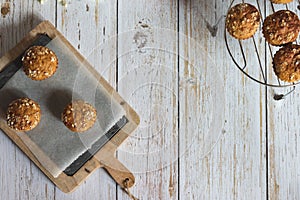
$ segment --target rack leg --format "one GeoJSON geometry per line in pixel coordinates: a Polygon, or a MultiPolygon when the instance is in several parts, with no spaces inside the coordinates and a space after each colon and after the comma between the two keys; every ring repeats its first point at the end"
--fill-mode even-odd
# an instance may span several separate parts
{"type": "Polygon", "coordinates": [[[285,94],[274,94],[273,99],[274,97],[274,100],[278,101],[283,99],[287,96],[291,94],[291,93],[295,91],[296,86],[294,85],[292,89],[288,92],[285,94]]]}

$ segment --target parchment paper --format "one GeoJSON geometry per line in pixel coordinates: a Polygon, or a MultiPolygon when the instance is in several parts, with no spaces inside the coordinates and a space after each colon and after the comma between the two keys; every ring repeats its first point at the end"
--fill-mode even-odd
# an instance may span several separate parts
{"type": "Polygon", "coordinates": [[[83,153],[87,150],[117,122],[125,115],[125,111],[107,92],[84,66],[71,52],[57,36],[47,46],[55,52],[59,61],[59,65],[56,73],[49,79],[42,81],[34,81],[28,78],[21,69],[10,79],[0,91],[0,108],[1,120],[5,120],[5,113],[8,105],[11,101],[21,97],[28,97],[36,101],[41,105],[42,115],[41,121],[37,127],[31,131],[25,133],[21,132],[17,133],[34,154],[41,164],[55,177],[56,177],[83,153]],[[93,127],[84,133],[75,133],[66,128],[60,119],[61,113],[66,105],[74,99],[81,99],[86,101],[96,108],[98,119],[93,127]]]}

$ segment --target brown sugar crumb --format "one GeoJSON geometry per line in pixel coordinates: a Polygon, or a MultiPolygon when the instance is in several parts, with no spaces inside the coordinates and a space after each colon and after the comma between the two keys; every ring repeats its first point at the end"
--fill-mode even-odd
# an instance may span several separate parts
{"type": "Polygon", "coordinates": [[[287,10],[280,10],[268,16],[265,20],[263,24],[263,34],[266,39],[271,45],[278,46],[286,44],[293,42],[297,39],[300,29],[300,24],[299,19],[297,15],[291,11],[287,10]]]}
{"type": "Polygon", "coordinates": [[[41,117],[41,110],[39,104],[32,100],[28,98],[21,98],[16,100],[9,104],[6,115],[7,123],[9,127],[17,131],[29,131],[36,127],[40,121],[41,117]]]}
{"type": "Polygon", "coordinates": [[[275,74],[282,80],[288,82],[296,82],[300,80],[300,45],[293,44],[285,46],[278,50],[274,56],[273,62],[273,66],[275,74]]]}
{"type": "Polygon", "coordinates": [[[53,51],[46,47],[42,46],[33,46],[27,50],[22,58],[23,68],[24,71],[27,76],[33,80],[44,80],[51,77],[56,71],[58,66],[58,61],[57,57],[53,51]]]}
{"type": "Polygon", "coordinates": [[[257,30],[259,26],[260,20],[260,16],[259,12],[256,7],[250,4],[244,3],[240,3],[231,8],[228,13],[226,19],[226,28],[230,35],[237,39],[247,39],[253,36],[257,30]]]}
{"type": "Polygon", "coordinates": [[[91,128],[94,124],[97,118],[97,112],[95,108],[91,105],[81,100],[76,100],[67,105],[64,110],[62,114],[62,120],[66,127],[70,129],[71,131],[76,132],[83,132],[91,128]]]}

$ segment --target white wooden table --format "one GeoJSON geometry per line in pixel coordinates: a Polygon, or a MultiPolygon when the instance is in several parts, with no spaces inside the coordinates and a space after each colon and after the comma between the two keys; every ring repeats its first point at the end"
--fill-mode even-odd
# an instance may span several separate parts
{"type": "MultiPolygon", "coordinates": [[[[42,6],[37,0],[0,0],[2,8],[0,22],[0,56],[15,45],[26,33],[43,20],[50,20],[65,36],[96,68],[119,92],[141,116],[141,125],[133,135],[119,148],[118,157],[136,176],[136,183],[130,192],[142,199],[300,199],[300,173],[298,169],[300,165],[299,125],[300,99],[298,90],[280,102],[274,101],[272,95],[274,89],[262,86],[246,78],[234,65],[227,52],[224,42],[224,17],[231,2],[218,0],[207,1],[203,0],[116,0],[72,0],[66,8],[57,1],[48,0],[42,6]],[[197,83],[198,69],[204,73],[209,65],[208,56],[215,60],[224,92],[221,109],[215,110],[212,114],[210,108],[215,107],[214,101],[205,101],[203,87],[197,83]],[[197,127],[199,110],[202,116],[221,116],[220,126],[216,128],[208,142],[210,146],[206,146],[200,133],[207,131],[205,127],[197,127]],[[163,29],[180,34],[175,39],[165,38],[167,46],[171,47],[170,52],[148,51],[144,49],[147,44],[161,39],[152,30],[163,29]],[[97,45],[108,41],[112,46],[105,61],[97,59],[101,49],[91,56],[90,52],[97,45]],[[195,48],[186,38],[192,37],[202,48],[195,48]],[[187,56],[194,66],[189,65],[179,56],[187,56]],[[199,60],[203,65],[197,65],[199,60]],[[131,48],[133,51],[126,55],[131,48]]],[[[73,193],[65,194],[55,187],[37,167],[1,132],[0,137],[0,199],[11,200],[40,199],[79,199],[130,199],[101,168],[91,176],[73,193]]],[[[263,57],[265,49],[264,43],[260,43],[259,51],[263,57]]],[[[205,76],[208,82],[214,81],[215,76],[205,76]]],[[[267,58],[267,67],[271,67],[271,60],[267,58]]],[[[297,5],[295,1],[294,12],[297,5]]]]}

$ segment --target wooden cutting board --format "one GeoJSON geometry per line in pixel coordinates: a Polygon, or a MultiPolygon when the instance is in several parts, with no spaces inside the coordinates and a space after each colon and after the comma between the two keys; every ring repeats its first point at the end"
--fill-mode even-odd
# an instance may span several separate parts
{"type": "Polygon", "coordinates": [[[12,49],[3,56],[0,60],[0,72],[5,69],[8,64],[15,60],[19,56],[42,34],[45,34],[53,39],[58,36],[67,47],[71,49],[72,53],[81,61],[83,62],[85,66],[105,89],[110,95],[110,97],[117,101],[123,108],[126,112],[125,116],[128,121],[124,127],[108,142],[88,161],[72,176],[62,173],[55,179],[43,166],[38,159],[34,156],[33,147],[29,148],[17,134],[7,126],[4,120],[0,120],[0,127],[15,144],[33,161],[54,184],[61,190],[66,193],[71,192],[77,187],[90,175],[99,167],[104,167],[108,172],[121,187],[125,189],[124,181],[127,181],[127,187],[131,187],[134,183],[135,180],[133,174],[121,163],[116,159],[115,154],[116,150],[121,144],[135,129],[139,123],[139,118],[137,114],[120,96],[109,84],[105,79],[98,74],[98,73],[85,59],[63,36],[50,22],[44,21],[32,30],[29,33],[25,38],[12,49]]]}

